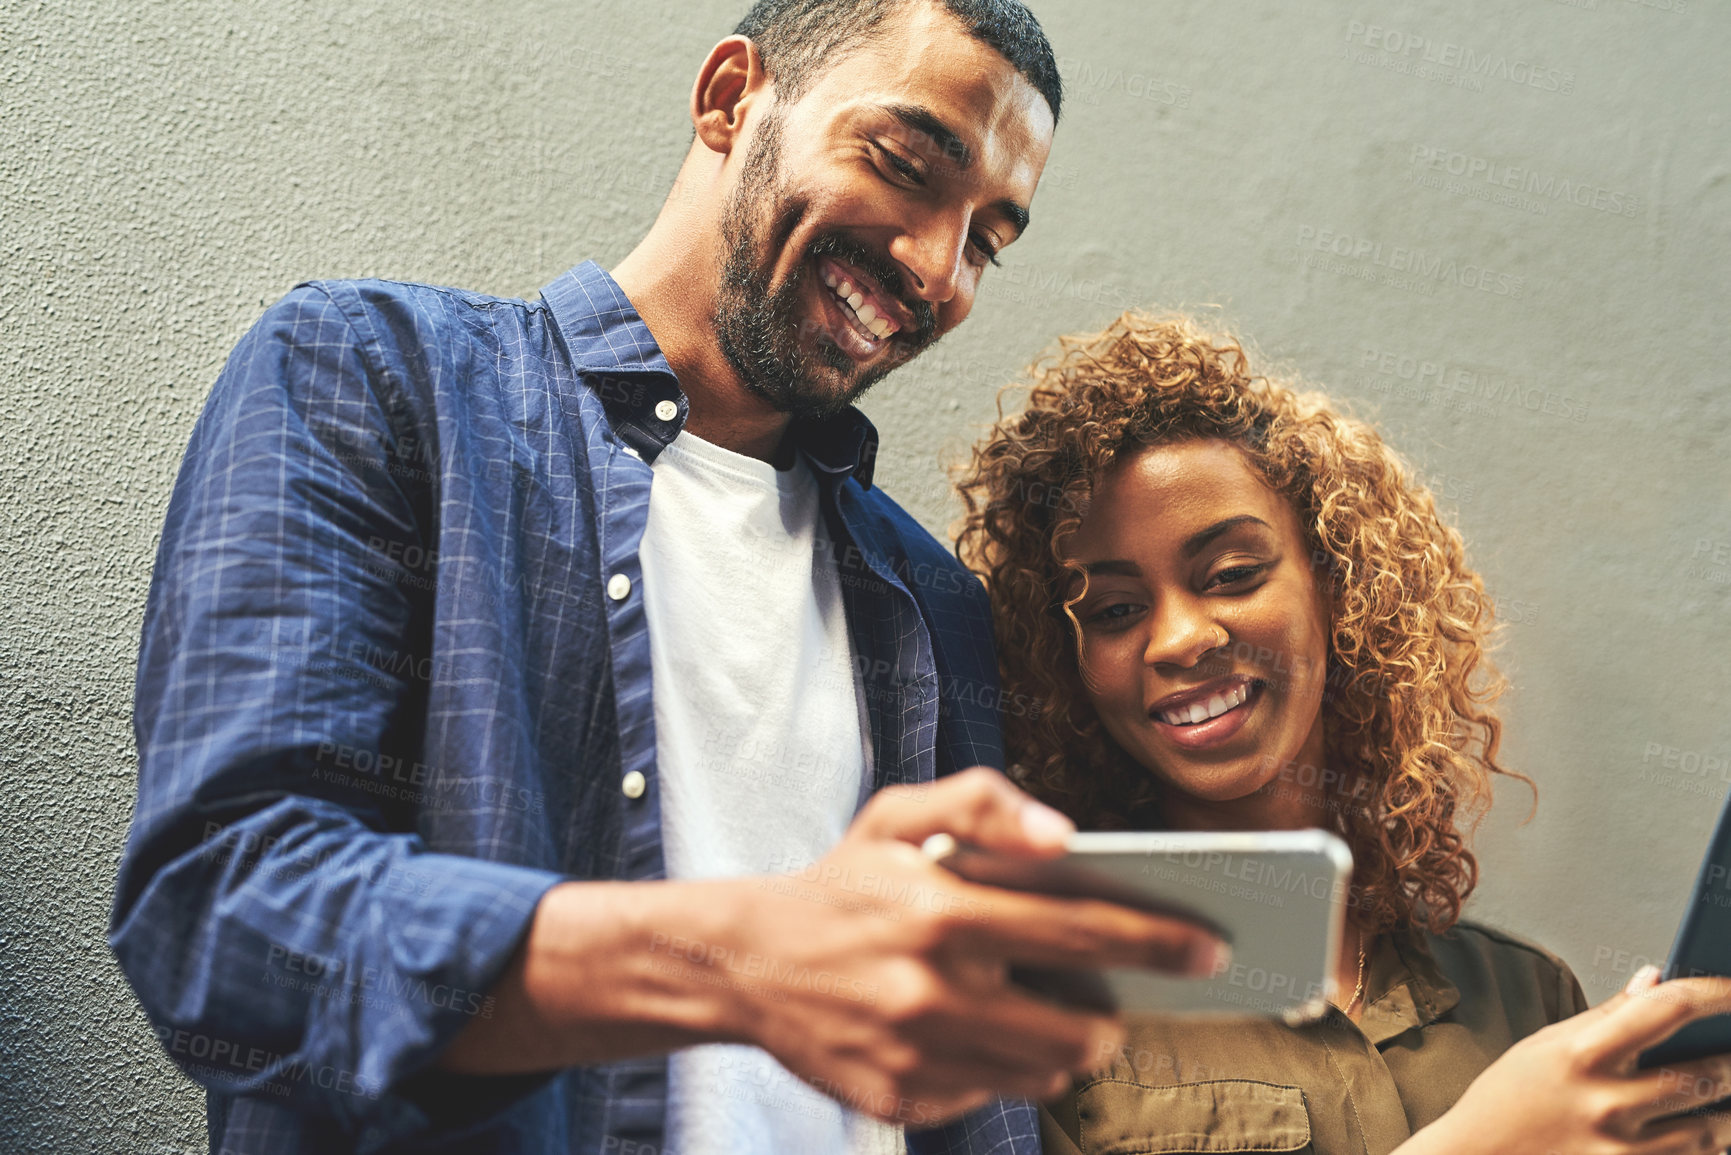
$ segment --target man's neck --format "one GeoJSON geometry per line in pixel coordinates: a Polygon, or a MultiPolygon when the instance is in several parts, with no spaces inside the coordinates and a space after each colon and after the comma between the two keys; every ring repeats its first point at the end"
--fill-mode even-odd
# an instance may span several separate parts
{"type": "Polygon", "coordinates": [[[690,412],[684,428],[696,436],[737,453],[785,467],[791,458],[791,447],[784,444],[789,417],[748,390],[720,348],[714,329],[714,300],[720,272],[718,259],[667,242],[662,220],[610,273],[649,329],[689,399],[690,412]]]}

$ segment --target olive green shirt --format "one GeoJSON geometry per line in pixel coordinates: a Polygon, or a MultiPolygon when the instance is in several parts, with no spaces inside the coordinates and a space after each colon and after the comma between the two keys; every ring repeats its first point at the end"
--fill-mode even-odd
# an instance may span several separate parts
{"type": "Polygon", "coordinates": [[[1464,921],[1442,936],[1413,931],[1379,936],[1366,953],[1365,1009],[1358,1024],[1333,1008],[1316,1024],[1294,1028],[1269,1019],[1131,1018],[1126,1046],[1109,1070],[1077,1083],[1070,1094],[1041,1110],[1043,1149],[1050,1155],[1154,1155],[1171,1152],[1299,1152],[1317,1155],[1384,1155],[1446,1112],[1485,1068],[1516,1041],[1589,1005],[1577,980],[1564,962],[1533,944],[1464,921]]]}

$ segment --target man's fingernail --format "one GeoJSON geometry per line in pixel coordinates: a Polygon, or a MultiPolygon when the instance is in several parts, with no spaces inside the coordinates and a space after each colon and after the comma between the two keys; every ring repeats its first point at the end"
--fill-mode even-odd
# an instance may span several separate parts
{"type": "Polygon", "coordinates": [[[1625,993],[1632,994],[1652,984],[1660,976],[1660,970],[1656,965],[1648,964],[1639,968],[1631,977],[1625,988],[1625,993]]]}
{"type": "Polygon", "coordinates": [[[959,847],[955,836],[946,832],[937,832],[925,839],[920,848],[923,855],[934,861],[940,861],[955,853],[959,847]]]}
{"type": "Polygon", "coordinates": [[[1091,1050],[1091,1059],[1089,1063],[1089,1070],[1094,1071],[1104,1070],[1112,1064],[1122,1051],[1126,1040],[1126,1035],[1122,1026],[1115,1022],[1105,1024],[1096,1032],[1091,1050]]]}
{"type": "Polygon", "coordinates": [[[1231,948],[1225,941],[1208,939],[1200,941],[1191,949],[1190,973],[1200,977],[1215,977],[1224,972],[1231,960],[1231,948]]]}
{"type": "Polygon", "coordinates": [[[1023,803],[1021,811],[1021,823],[1025,834],[1034,842],[1044,844],[1062,844],[1075,830],[1074,824],[1061,813],[1037,801],[1029,800],[1023,803]]]}

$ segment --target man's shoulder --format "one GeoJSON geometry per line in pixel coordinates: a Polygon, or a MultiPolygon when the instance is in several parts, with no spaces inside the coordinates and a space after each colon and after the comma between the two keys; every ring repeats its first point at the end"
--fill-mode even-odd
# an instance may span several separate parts
{"type": "MultiPolygon", "coordinates": [[[[295,286],[261,315],[236,351],[246,361],[262,356],[271,363],[281,356],[300,366],[353,366],[354,372],[342,374],[351,388],[365,380],[386,393],[435,395],[467,387],[488,376],[505,383],[520,373],[535,374],[564,363],[545,305],[540,302],[508,298],[436,284],[368,278],[307,280],[295,286]]],[[[282,376],[290,384],[305,373],[290,371],[282,376]]]]}
{"type": "Polygon", "coordinates": [[[425,437],[444,412],[463,422],[482,409],[496,416],[524,392],[553,383],[585,412],[589,406],[544,304],[433,284],[372,278],[305,280],[265,310],[231,352],[210,403],[220,408],[225,397],[237,404],[258,390],[285,397],[294,408],[354,404],[381,407],[399,431],[425,437]]]}
{"type": "Polygon", "coordinates": [[[481,318],[539,313],[546,307],[540,302],[501,296],[439,284],[375,278],[324,278],[302,281],[267,311],[267,315],[333,309],[352,325],[362,330],[382,322],[393,323],[408,321],[427,326],[464,325],[481,318]]]}

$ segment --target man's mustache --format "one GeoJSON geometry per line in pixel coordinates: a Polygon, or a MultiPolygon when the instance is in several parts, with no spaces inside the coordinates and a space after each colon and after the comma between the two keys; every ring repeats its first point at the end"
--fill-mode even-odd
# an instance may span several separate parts
{"type": "Polygon", "coordinates": [[[830,256],[846,261],[873,277],[886,293],[890,294],[907,309],[914,319],[913,326],[895,334],[891,339],[904,338],[917,347],[929,343],[935,332],[935,310],[929,302],[917,299],[909,300],[905,294],[903,276],[887,256],[843,234],[829,233],[815,239],[807,249],[811,257],[830,256]]]}

